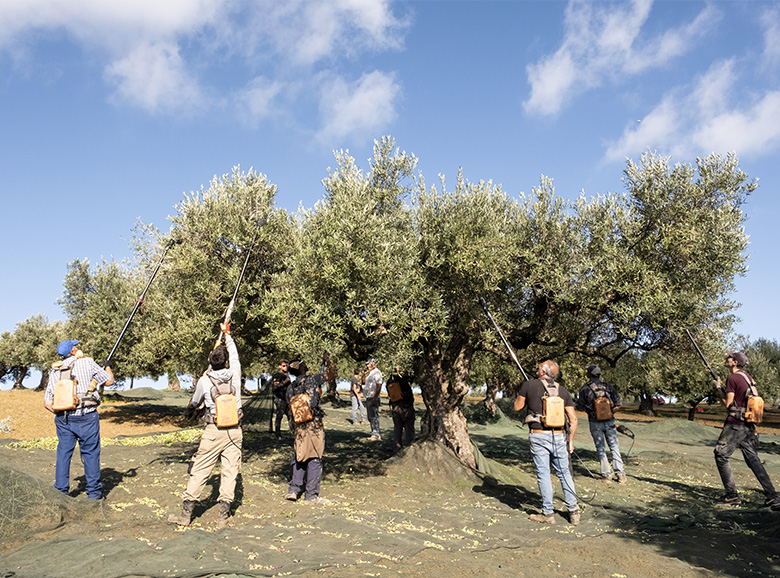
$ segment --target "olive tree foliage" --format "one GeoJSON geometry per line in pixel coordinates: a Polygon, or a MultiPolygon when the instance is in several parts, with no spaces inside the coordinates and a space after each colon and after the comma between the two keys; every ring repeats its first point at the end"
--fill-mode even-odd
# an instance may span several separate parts
{"type": "Polygon", "coordinates": [[[762,338],[755,341],[742,343],[737,349],[744,351],[749,360],[747,370],[756,382],[760,395],[767,399],[780,400],[780,344],[776,341],[762,338]]]}
{"type": "Polygon", "coordinates": [[[336,153],[337,168],[324,180],[325,196],[312,210],[301,210],[297,216],[297,244],[286,269],[274,281],[269,299],[275,319],[273,337],[282,349],[305,360],[310,368],[319,368],[324,351],[330,351],[332,361],[341,369],[349,369],[375,356],[384,373],[394,365],[409,367],[411,356],[400,328],[418,325],[412,320],[429,314],[424,307],[415,307],[414,299],[427,293],[415,264],[415,245],[412,215],[402,201],[409,191],[406,180],[415,168],[416,158],[393,152],[389,141],[377,146],[370,173],[364,174],[346,152],[336,153]]]}
{"type": "MultiPolygon", "coordinates": [[[[87,259],[78,259],[68,264],[68,270],[63,282],[63,295],[58,301],[67,317],[65,332],[67,339],[78,339],[83,353],[100,364],[104,362],[116,341],[128,317],[143,286],[139,268],[128,262],[120,263],[104,260],[92,266],[87,259]]],[[[128,377],[138,376],[139,368],[131,351],[140,338],[137,325],[129,327],[122,343],[123,347],[116,352],[110,364],[118,382],[128,377]]]]}
{"type": "Polygon", "coordinates": [[[272,278],[284,269],[286,260],[294,245],[294,226],[286,212],[275,209],[273,199],[277,188],[266,177],[251,170],[244,174],[237,166],[231,173],[212,180],[208,189],[190,193],[176,206],[176,213],[170,217],[173,225],[170,234],[158,236],[154,252],[158,253],[173,239],[181,242],[172,246],[161,268],[159,278],[149,290],[148,307],[138,348],[139,362],[147,373],[167,374],[174,388],[179,374],[199,375],[207,368],[207,354],[215,345],[226,310],[236,288],[243,265],[247,264],[231,318],[232,334],[240,351],[243,371],[251,375],[277,351],[274,343],[268,339],[268,316],[265,310],[264,299],[272,278]],[[246,258],[256,234],[256,242],[247,262],[246,258]],[[259,219],[267,219],[265,226],[258,226],[259,219]]]}
{"type": "Polygon", "coordinates": [[[736,158],[713,155],[696,161],[696,166],[681,164],[670,166],[668,158],[647,153],[638,165],[630,161],[623,175],[627,192],[586,199],[582,196],[570,204],[556,197],[550,181],[544,179],[526,205],[530,221],[508,286],[499,286],[488,299],[509,330],[510,340],[527,360],[572,355],[613,368],[628,352],[646,352],[664,348],[682,349],[686,326],[708,333],[716,343],[732,325],[734,303],[727,298],[734,288],[734,277],[744,273],[747,238],[743,228],[744,216],[741,207],[755,186],[739,168],[736,158]]]}
{"type": "Polygon", "coordinates": [[[45,386],[52,362],[58,359],[56,352],[57,343],[62,340],[64,335],[62,323],[58,321],[49,322],[44,315],[35,315],[17,324],[13,332],[4,331],[0,337],[0,381],[14,379],[14,389],[22,389],[24,380],[32,368],[41,371],[41,380],[38,387],[45,386]]]}

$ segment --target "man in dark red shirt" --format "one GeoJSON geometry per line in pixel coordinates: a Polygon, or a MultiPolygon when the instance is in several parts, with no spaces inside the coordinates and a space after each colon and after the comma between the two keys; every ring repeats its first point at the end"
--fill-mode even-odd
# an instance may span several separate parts
{"type": "Polygon", "coordinates": [[[747,422],[744,418],[744,411],[747,405],[747,395],[752,379],[743,368],[748,364],[748,357],[742,352],[727,352],[725,364],[730,373],[726,381],[726,387],[724,392],[719,378],[716,383],[722,402],[728,411],[726,420],[714,451],[716,464],[726,492],[719,500],[720,503],[738,505],[742,503],[737,491],[730,462],[730,457],[738,447],[741,450],[746,463],[756,477],[763,489],[766,497],[763,506],[768,507],[775,511],[780,511],[780,499],[757,453],[758,437],[754,424],[747,422]]]}

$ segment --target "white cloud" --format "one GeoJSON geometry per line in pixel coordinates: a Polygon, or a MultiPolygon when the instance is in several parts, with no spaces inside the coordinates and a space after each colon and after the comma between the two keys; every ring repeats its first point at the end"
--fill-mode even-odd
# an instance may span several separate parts
{"type": "Polygon", "coordinates": [[[126,0],[6,0],[0,3],[0,47],[10,42],[20,42],[27,31],[35,29],[63,29],[75,38],[89,45],[97,45],[115,49],[132,42],[133,38],[146,40],[166,38],[198,29],[227,11],[228,0],[126,0]]]}
{"type": "Polygon", "coordinates": [[[114,62],[107,67],[106,75],[116,86],[115,99],[122,100],[153,113],[168,112],[175,110],[195,111],[205,104],[200,87],[188,72],[175,44],[166,43],[136,45],[131,53],[122,59],[114,62]]]}
{"type": "Polygon", "coordinates": [[[780,62],[780,9],[776,5],[774,8],[765,10],[761,15],[760,22],[763,29],[764,41],[764,49],[763,58],[768,66],[773,66],[780,62]]]}
{"type": "Polygon", "coordinates": [[[649,147],[654,148],[650,143],[663,143],[667,145],[673,144],[672,136],[678,134],[681,122],[678,103],[674,96],[669,95],[662,102],[645,117],[639,121],[633,126],[627,127],[618,141],[608,146],[604,156],[605,162],[622,162],[625,158],[638,156],[649,147]]]}
{"type": "Polygon", "coordinates": [[[703,119],[700,125],[692,135],[692,143],[700,151],[735,151],[739,156],[750,155],[773,154],[780,142],[780,90],[765,93],[747,108],[731,110],[712,117],[703,119]]]}
{"type": "MultiPolygon", "coordinates": [[[[401,48],[408,23],[395,16],[391,0],[157,0],[0,0],[0,50],[25,59],[24,74],[34,74],[37,32],[54,33],[77,42],[94,62],[102,63],[112,103],[132,105],[154,114],[194,114],[225,102],[240,103],[239,111],[249,115],[250,122],[261,120],[274,111],[305,109],[296,99],[315,98],[318,91],[317,79],[324,68],[335,70],[348,66],[365,51],[382,51],[401,48]],[[218,92],[210,86],[210,77],[219,76],[226,65],[235,70],[227,85],[220,85],[220,100],[211,100],[204,95],[218,92]],[[294,84],[308,88],[295,91],[282,88],[294,84]]],[[[368,85],[357,88],[367,98],[368,85]]],[[[366,82],[383,74],[373,73],[366,82]]]]}
{"type": "Polygon", "coordinates": [[[528,114],[556,115],[580,93],[602,85],[605,81],[619,83],[650,68],[661,66],[684,53],[719,17],[717,10],[708,4],[693,21],[655,36],[641,34],[652,9],[652,0],[634,0],[628,5],[624,3],[599,4],[581,0],[572,0],[567,7],[564,26],[565,34],[560,49],[527,66],[526,70],[531,90],[530,96],[523,104],[528,114]]]}
{"type": "Polygon", "coordinates": [[[408,23],[395,17],[391,9],[389,0],[332,0],[326,1],[288,0],[284,2],[271,2],[255,14],[259,28],[268,34],[267,38],[256,38],[250,42],[270,42],[275,51],[299,65],[311,65],[334,56],[349,57],[362,50],[383,50],[400,48],[402,44],[402,34],[408,23]]]}
{"type": "Polygon", "coordinates": [[[245,90],[241,91],[236,97],[242,110],[245,111],[245,121],[252,125],[256,125],[258,122],[270,117],[277,110],[274,105],[274,101],[282,92],[285,86],[282,82],[271,80],[262,76],[254,79],[245,90]]]}
{"type": "Polygon", "coordinates": [[[335,78],[323,88],[320,106],[324,124],[318,135],[320,141],[330,143],[348,136],[363,138],[386,128],[396,117],[395,103],[400,93],[400,87],[397,83],[393,74],[388,74],[378,71],[363,75],[357,82],[349,84],[341,78],[335,78]]]}
{"type": "Polygon", "coordinates": [[[618,140],[607,147],[604,158],[608,162],[621,162],[627,157],[637,157],[648,148],[675,156],[692,158],[716,152],[720,154],[736,152],[738,156],[773,154],[780,142],[780,90],[769,90],[751,95],[746,93],[737,72],[740,68],[734,59],[715,63],[689,87],[679,88],[667,94],[657,106],[637,124],[626,128],[618,140]]]}

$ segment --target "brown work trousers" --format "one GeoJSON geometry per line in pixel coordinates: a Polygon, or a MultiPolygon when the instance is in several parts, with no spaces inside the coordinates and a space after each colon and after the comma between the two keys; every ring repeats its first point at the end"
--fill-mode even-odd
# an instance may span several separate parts
{"type": "Polygon", "coordinates": [[[198,501],[201,493],[218,459],[221,461],[221,475],[218,501],[232,503],[234,496],[237,476],[241,469],[242,443],[242,431],[240,426],[228,428],[218,428],[213,424],[207,424],[198,449],[192,458],[189,470],[190,476],[184,496],[184,501],[198,501]]]}

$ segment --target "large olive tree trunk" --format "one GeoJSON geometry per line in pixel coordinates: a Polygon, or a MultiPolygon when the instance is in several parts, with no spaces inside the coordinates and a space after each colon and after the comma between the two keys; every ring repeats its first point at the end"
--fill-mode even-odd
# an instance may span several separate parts
{"type": "Polygon", "coordinates": [[[172,391],[180,391],[181,389],[180,383],[177,376],[176,372],[168,372],[167,377],[168,375],[168,389],[172,391]]]}
{"type": "Polygon", "coordinates": [[[485,399],[483,401],[485,408],[489,415],[495,417],[497,413],[496,397],[500,387],[499,379],[495,376],[491,376],[487,381],[486,386],[487,386],[485,399]]]}
{"type": "Polygon", "coordinates": [[[707,398],[703,397],[699,397],[688,402],[688,421],[695,421],[695,417],[697,408],[702,401],[707,398]]]}
{"type": "Polygon", "coordinates": [[[48,384],[49,371],[45,369],[41,373],[41,378],[39,383],[33,391],[39,392],[45,390],[48,384]]]}
{"type": "Polygon", "coordinates": [[[333,363],[329,352],[325,351],[323,355],[324,374],[327,385],[327,389],[324,397],[332,403],[334,404],[338,404],[340,400],[338,399],[337,388],[338,372],[336,367],[333,363]]]}
{"type": "Polygon", "coordinates": [[[653,416],[655,413],[653,406],[652,396],[649,394],[644,392],[640,394],[640,398],[639,411],[641,414],[653,416]]]}
{"type": "Polygon", "coordinates": [[[24,378],[26,377],[29,371],[29,367],[18,367],[13,369],[16,375],[16,379],[12,389],[18,390],[25,389],[23,383],[24,378]]]}
{"type": "Polygon", "coordinates": [[[422,396],[426,406],[426,412],[421,421],[421,432],[424,437],[429,437],[441,442],[451,449],[462,462],[473,469],[476,464],[466,420],[460,408],[461,404],[469,389],[468,378],[473,349],[465,340],[453,340],[444,351],[439,342],[428,344],[415,363],[415,376],[421,389],[422,396]]]}

